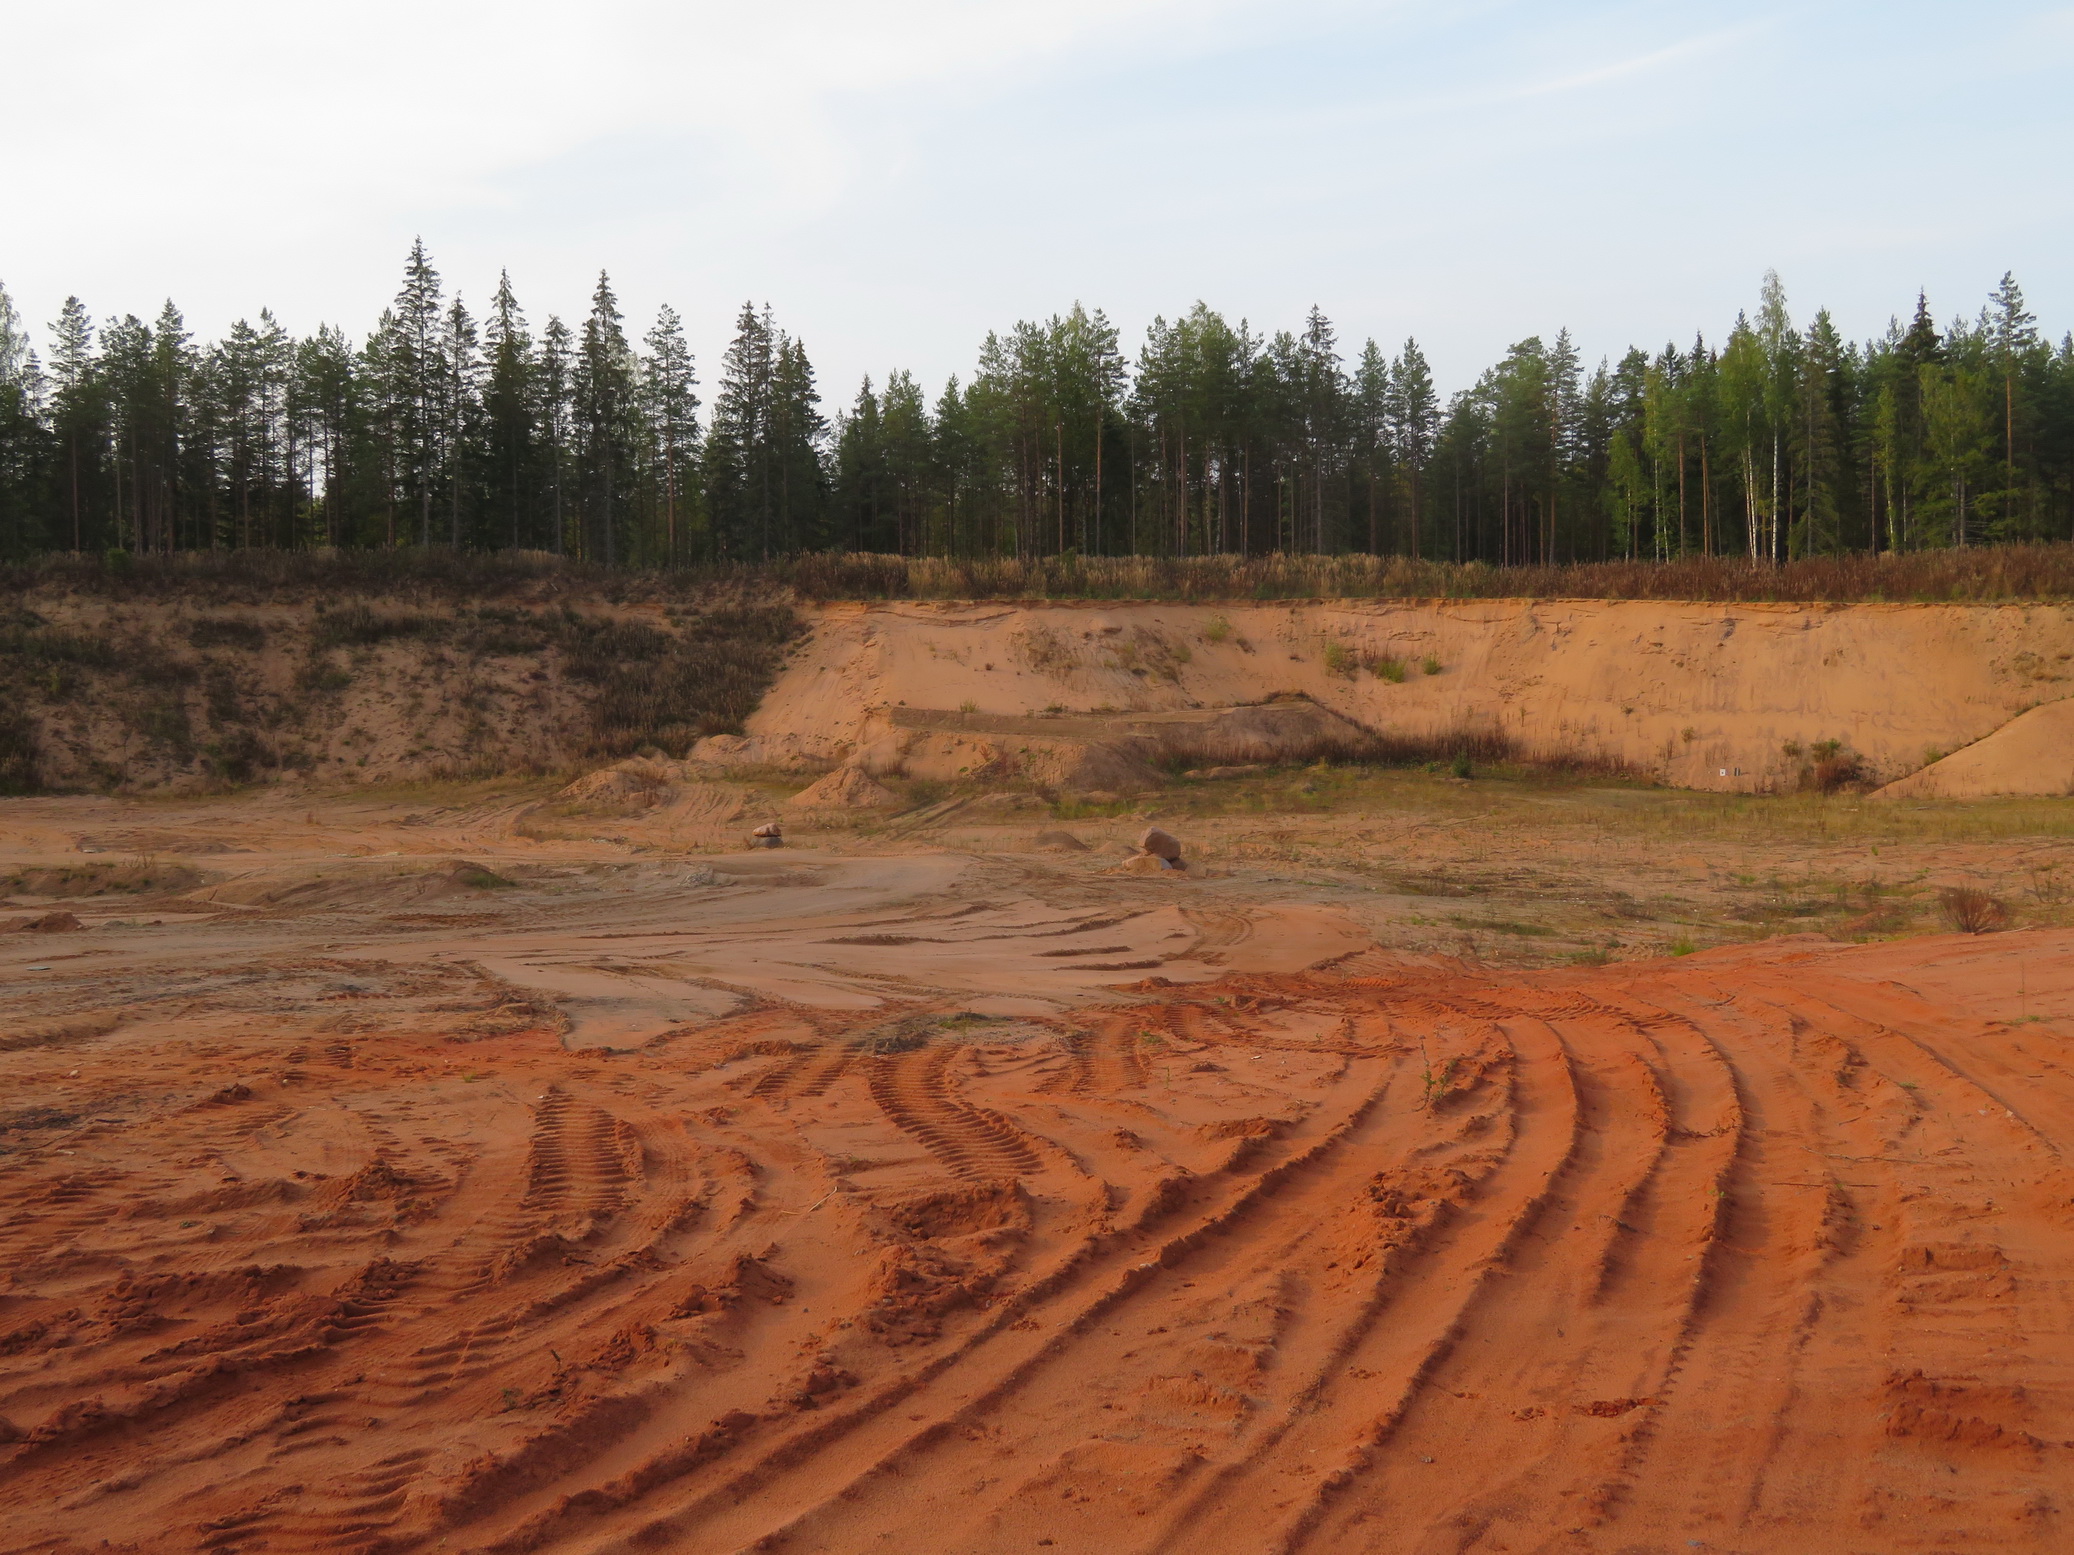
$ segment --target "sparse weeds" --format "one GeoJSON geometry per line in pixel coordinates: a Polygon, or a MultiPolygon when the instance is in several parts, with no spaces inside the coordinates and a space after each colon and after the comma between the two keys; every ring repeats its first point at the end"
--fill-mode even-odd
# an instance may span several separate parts
{"type": "Polygon", "coordinates": [[[120,862],[52,866],[24,869],[0,878],[0,885],[8,894],[47,898],[77,898],[116,894],[185,891],[205,883],[209,877],[191,867],[146,855],[139,855],[120,862]]]}

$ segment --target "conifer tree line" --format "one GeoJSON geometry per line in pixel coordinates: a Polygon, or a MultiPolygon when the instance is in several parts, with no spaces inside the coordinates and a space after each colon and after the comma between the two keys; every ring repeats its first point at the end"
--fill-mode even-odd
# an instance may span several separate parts
{"type": "Polygon", "coordinates": [[[1876,340],[1846,341],[1825,310],[1796,326],[1776,274],[1722,336],[1585,366],[1568,332],[1520,341],[1470,386],[1442,401],[1420,346],[1346,348],[1316,308],[1298,332],[1258,333],[1201,305],[1151,325],[1133,360],[1101,311],[1073,310],[986,337],[973,372],[931,396],[904,370],[827,410],[806,350],[765,308],[743,305],[705,407],[680,317],[667,306],[635,337],[603,273],[581,321],[531,324],[505,275],[478,316],[414,244],[394,301],[362,341],[331,325],[296,339],[265,309],[210,344],[195,340],[176,307],[100,322],[69,298],[39,349],[0,288],[0,550],[7,554],[274,547],[523,548],[641,567],[755,561],[813,549],[951,556],[1366,552],[1505,564],[1729,554],[1761,559],[2074,537],[2074,336],[2050,343],[2007,275],[1975,316],[1937,326],[1925,297],[1876,340]]]}

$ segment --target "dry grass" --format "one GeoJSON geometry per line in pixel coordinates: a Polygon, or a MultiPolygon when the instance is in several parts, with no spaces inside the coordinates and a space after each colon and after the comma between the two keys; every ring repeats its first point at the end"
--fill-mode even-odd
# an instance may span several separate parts
{"type": "Polygon", "coordinates": [[[1732,557],[1505,568],[1362,555],[1165,558],[1155,557],[935,558],[813,553],[778,561],[744,575],[790,587],[806,599],[901,598],[1102,598],[1192,601],[1310,598],[1503,598],[1524,597],[1836,602],[2056,600],[2074,598],[2074,545],[2052,543],[1919,552],[1808,558],[1779,565],[1732,557]]]}
{"type": "Polygon", "coordinates": [[[1506,568],[1358,554],[1171,557],[916,557],[854,553],[805,553],[766,564],[668,571],[617,571],[536,552],[456,552],[443,549],[304,552],[241,550],[138,557],[116,565],[96,556],[53,555],[0,567],[0,594],[41,590],[152,599],[174,588],[207,605],[366,596],[402,601],[489,598],[551,600],[571,590],[604,594],[616,601],[686,599],[717,584],[755,591],[788,590],[809,600],[908,598],[1098,598],[1203,601],[1310,598],[1477,598],[1532,597],[1831,602],[1996,602],[2074,599],[2074,544],[2038,543],[1913,552],[1809,557],[1778,565],[1735,557],[1691,557],[1669,562],[1620,561],[1506,568]]]}

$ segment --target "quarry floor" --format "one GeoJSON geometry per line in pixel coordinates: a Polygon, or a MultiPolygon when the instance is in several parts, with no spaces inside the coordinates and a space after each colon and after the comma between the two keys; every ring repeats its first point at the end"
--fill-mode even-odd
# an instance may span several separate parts
{"type": "Polygon", "coordinates": [[[2074,802],[1711,796],[1542,775],[1316,769],[1190,782],[1102,806],[912,787],[899,814],[791,814],[794,781],[714,783],[643,808],[575,805],[545,782],[171,800],[51,797],[0,801],[1,929],[0,972],[0,1552],[154,1551],[1230,1552],[2066,1550],[2074,1539],[2074,802]],[[2003,933],[1949,933],[1936,891],[1981,888],[2009,909],[2003,933]],[[1118,872],[1147,823],[1183,839],[1187,876],[1118,872]],[[787,848],[743,852],[750,824],[784,817],[787,848]]]}

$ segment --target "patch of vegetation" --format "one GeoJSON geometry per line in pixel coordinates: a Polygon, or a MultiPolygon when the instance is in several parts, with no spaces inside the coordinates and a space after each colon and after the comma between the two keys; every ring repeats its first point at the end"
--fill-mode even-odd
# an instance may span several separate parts
{"type": "Polygon", "coordinates": [[[185,865],[146,858],[114,863],[96,863],[23,869],[0,879],[0,885],[8,894],[55,898],[68,898],[190,890],[206,882],[208,876],[185,865]]]}
{"type": "Polygon", "coordinates": [[[189,624],[188,633],[190,643],[198,649],[225,647],[256,652],[267,644],[267,632],[262,624],[247,617],[200,617],[189,624]]]}
{"type": "Polygon", "coordinates": [[[1451,922],[1458,927],[1471,930],[1484,930],[1528,937],[1548,937],[1556,935],[1558,931],[1550,926],[1514,920],[1496,919],[1472,919],[1460,916],[1451,918],[1451,922]]]}

